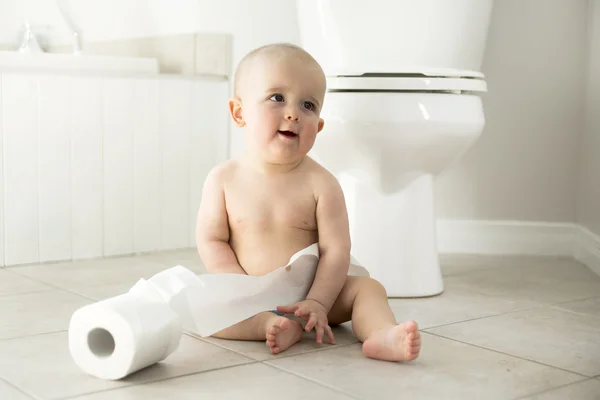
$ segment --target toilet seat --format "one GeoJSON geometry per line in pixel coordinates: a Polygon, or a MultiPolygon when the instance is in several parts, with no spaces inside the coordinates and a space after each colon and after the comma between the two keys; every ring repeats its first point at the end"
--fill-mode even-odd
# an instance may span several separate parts
{"type": "Polygon", "coordinates": [[[389,74],[363,74],[359,76],[331,76],[327,78],[327,87],[329,92],[442,92],[467,93],[478,92],[487,92],[487,85],[482,73],[475,71],[447,70],[438,70],[430,69],[418,71],[389,74]]]}
{"type": "Polygon", "coordinates": [[[327,83],[328,91],[332,92],[349,91],[365,91],[369,92],[373,91],[406,92],[487,92],[487,85],[485,81],[474,79],[448,78],[430,78],[426,77],[418,78],[414,77],[408,78],[393,78],[389,77],[363,78],[336,77],[328,79],[327,83]]]}

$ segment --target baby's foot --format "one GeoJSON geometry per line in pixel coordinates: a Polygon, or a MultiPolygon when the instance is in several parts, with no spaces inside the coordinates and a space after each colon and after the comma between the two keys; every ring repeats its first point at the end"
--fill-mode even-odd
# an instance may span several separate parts
{"type": "Polygon", "coordinates": [[[407,321],[399,325],[372,333],[363,345],[363,353],[366,357],[376,359],[388,361],[408,361],[416,359],[419,355],[421,344],[420,335],[417,324],[413,321],[407,321]]]}
{"type": "Polygon", "coordinates": [[[303,334],[303,330],[300,323],[284,317],[278,317],[275,321],[267,330],[266,339],[266,344],[267,346],[273,354],[277,354],[285,350],[300,340],[303,334]]]}

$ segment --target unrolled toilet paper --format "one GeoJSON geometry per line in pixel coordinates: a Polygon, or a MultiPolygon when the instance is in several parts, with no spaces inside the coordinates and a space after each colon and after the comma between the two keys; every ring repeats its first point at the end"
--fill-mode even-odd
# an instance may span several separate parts
{"type": "Polygon", "coordinates": [[[287,265],[279,268],[263,276],[251,276],[239,274],[209,274],[197,275],[182,266],[177,266],[158,273],[148,280],[140,279],[130,292],[135,293],[149,285],[157,291],[164,302],[180,316],[184,330],[203,337],[210,336],[221,330],[264,311],[275,310],[278,305],[288,305],[305,299],[312,284],[315,276],[319,258],[318,245],[314,244],[298,252],[291,257],[287,265]]]}
{"type": "MultiPolygon", "coordinates": [[[[80,368],[91,375],[105,379],[120,379],[138,370],[163,360],[176,349],[183,330],[204,337],[211,335],[261,312],[275,310],[278,305],[289,305],[305,299],[312,284],[316,273],[319,257],[318,244],[313,244],[293,255],[287,264],[264,276],[252,276],[237,274],[209,274],[197,275],[183,266],[175,266],[159,273],[147,280],[141,279],[125,294],[83,307],[73,314],[69,328],[69,346],[72,357],[80,368]]],[[[368,275],[365,269],[352,258],[351,274],[368,275]]]]}

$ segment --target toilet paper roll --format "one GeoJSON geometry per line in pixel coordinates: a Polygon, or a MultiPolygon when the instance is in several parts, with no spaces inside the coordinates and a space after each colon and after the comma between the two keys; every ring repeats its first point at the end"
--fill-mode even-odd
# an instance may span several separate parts
{"type": "Polygon", "coordinates": [[[72,315],[69,326],[69,349],[72,359],[85,372],[100,379],[117,380],[165,359],[178,347],[182,332],[180,317],[157,296],[153,288],[138,286],[137,293],[127,293],[80,308],[72,315]]]}

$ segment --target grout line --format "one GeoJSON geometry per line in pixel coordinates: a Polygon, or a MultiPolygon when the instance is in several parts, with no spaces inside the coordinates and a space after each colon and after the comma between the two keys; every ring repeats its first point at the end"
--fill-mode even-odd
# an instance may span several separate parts
{"type": "Polygon", "coordinates": [[[543,308],[553,308],[558,310],[572,313],[594,318],[599,318],[588,314],[578,313],[573,311],[567,310],[557,307],[557,306],[570,303],[584,301],[592,299],[599,298],[600,296],[592,296],[563,302],[543,304],[536,306],[521,308],[499,313],[457,321],[427,327],[419,330],[425,332],[430,332],[429,329],[436,329],[442,327],[474,321],[489,318],[502,316],[521,312],[530,311],[543,308]]]}
{"type": "Polygon", "coordinates": [[[528,399],[534,396],[537,396],[541,394],[547,393],[564,388],[570,386],[583,383],[594,379],[592,378],[588,378],[590,379],[584,379],[577,381],[557,386],[549,389],[545,389],[540,391],[521,396],[515,399],[516,400],[523,400],[528,399]]]}
{"type": "Polygon", "coordinates": [[[5,383],[10,387],[14,389],[18,392],[28,397],[29,398],[37,400],[42,400],[40,397],[23,389],[16,384],[12,382],[5,378],[0,377],[0,381],[1,381],[5,383]]]}
{"type": "Polygon", "coordinates": [[[0,294],[0,300],[1,300],[7,297],[24,295],[35,294],[45,293],[50,292],[55,291],[49,288],[50,289],[39,289],[30,291],[13,293],[0,294]]]}
{"type": "Polygon", "coordinates": [[[269,364],[263,362],[262,364],[269,367],[274,369],[288,374],[299,378],[305,380],[309,381],[318,385],[319,386],[327,388],[336,392],[344,395],[353,399],[360,400],[362,399],[344,391],[340,388],[314,379],[303,375],[298,373],[293,372],[286,369],[269,364]]]}
{"type": "Polygon", "coordinates": [[[16,340],[20,339],[36,337],[41,336],[48,335],[65,332],[68,332],[67,328],[62,330],[44,332],[32,334],[28,334],[20,336],[3,338],[0,338],[0,342],[6,342],[12,340],[16,340]]]}
{"type": "Polygon", "coordinates": [[[540,306],[535,306],[517,309],[509,311],[478,317],[457,321],[442,324],[428,327],[420,330],[422,332],[429,332],[430,329],[435,329],[452,325],[470,322],[484,319],[502,316],[506,315],[525,311],[529,311],[541,308],[548,307],[548,305],[538,305],[540,306]]]}
{"type": "Polygon", "coordinates": [[[551,308],[555,309],[555,310],[563,312],[581,316],[590,318],[595,319],[600,319],[600,316],[596,316],[588,314],[582,313],[583,312],[578,312],[571,310],[564,309],[557,306],[551,306],[551,308]]]}
{"type": "MultiPolygon", "coordinates": [[[[91,301],[96,302],[100,300],[98,300],[81,294],[73,291],[70,289],[57,286],[55,284],[25,275],[20,274],[17,272],[10,271],[14,274],[19,276],[48,286],[56,290],[65,292],[74,295],[78,296],[91,301]]],[[[35,291],[23,293],[19,293],[13,294],[14,296],[31,294],[36,293],[45,293],[54,291],[52,290],[42,290],[40,291],[35,291]]],[[[0,297],[4,297],[5,295],[1,295],[0,297]]],[[[105,285],[97,285],[100,286],[107,286],[105,285]]],[[[12,296],[10,294],[7,296],[12,296]]]]}
{"type": "MultiPolygon", "coordinates": [[[[235,368],[260,363],[253,360],[252,361],[239,364],[232,365],[194,372],[186,373],[179,375],[162,378],[136,382],[128,381],[126,377],[118,381],[126,384],[124,385],[95,391],[80,393],[75,395],[57,398],[54,400],[60,400],[75,399],[82,396],[95,394],[99,393],[115,391],[120,389],[152,384],[172,380],[189,376],[235,368]]],[[[127,377],[134,376],[143,370],[138,370],[127,377]]],[[[146,367],[151,368],[152,366],[146,367]]]]}
{"type": "Polygon", "coordinates": [[[596,295],[588,297],[572,300],[570,300],[562,302],[553,303],[552,305],[563,305],[581,301],[584,301],[593,299],[600,298],[600,296],[596,295]]]}
{"type": "Polygon", "coordinates": [[[263,362],[276,361],[283,358],[288,358],[321,351],[328,351],[339,348],[350,346],[359,343],[358,341],[356,342],[342,344],[338,344],[318,349],[313,349],[297,353],[284,353],[280,354],[275,358],[264,359],[262,360],[255,359],[244,353],[240,351],[235,350],[218,343],[213,342],[205,339],[187,331],[184,331],[184,334],[196,339],[201,340],[206,343],[214,345],[235,353],[252,359],[259,362],[263,362]]]}
{"type": "Polygon", "coordinates": [[[512,357],[526,361],[532,362],[543,366],[548,367],[572,374],[574,374],[586,378],[590,378],[590,376],[585,375],[581,373],[573,371],[560,367],[544,363],[540,361],[535,360],[513,354],[508,353],[498,350],[467,342],[457,339],[445,336],[431,332],[425,332],[428,334],[441,338],[448,340],[454,341],[460,343],[470,346],[485,350],[512,357]]]}

